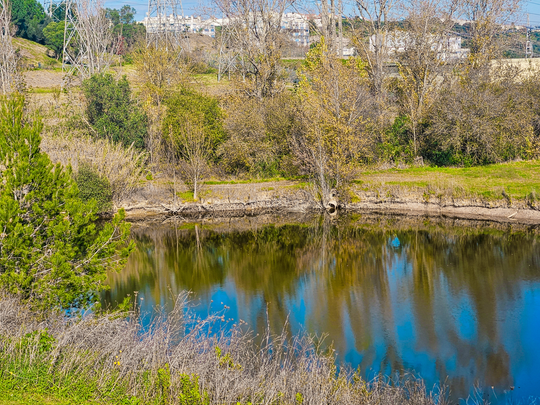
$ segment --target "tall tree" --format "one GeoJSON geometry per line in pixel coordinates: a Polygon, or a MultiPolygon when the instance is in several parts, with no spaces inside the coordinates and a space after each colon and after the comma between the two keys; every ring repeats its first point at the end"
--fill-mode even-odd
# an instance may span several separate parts
{"type": "Polygon", "coordinates": [[[463,13],[469,22],[470,33],[470,60],[473,67],[481,67],[487,64],[488,62],[501,56],[510,38],[508,27],[513,24],[521,8],[522,0],[463,0],[463,13]]]}
{"type": "Polygon", "coordinates": [[[418,153],[418,146],[421,121],[434,101],[438,90],[452,72],[449,67],[463,61],[458,50],[452,47],[457,38],[453,35],[452,30],[454,23],[452,19],[458,8],[458,2],[454,0],[411,0],[403,6],[404,13],[407,17],[403,24],[403,30],[395,31],[395,45],[400,44],[403,50],[395,55],[401,79],[397,83],[400,93],[401,108],[408,118],[409,128],[412,135],[412,147],[415,157],[418,153]]]}
{"type": "Polygon", "coordinates": [[[237,65],[245,84],[242,88],[247,96],[261,98],[275,95],[284,89],[284,79],[282,75],[280,61],[283,47],[285,43],[285,35],[282,31],[282,19],[285,12],[294,4],[295,0],[242,0],[233,2],[226,0],[217,0],[216,3],[220,11],[227,20],[227,29],[229,36],[228,46],[235,50],[237,57],[237,65]]]}
{"type": "Polygon", "coordinates": [[[100,291],[106,288],[104,283],[107,270],[121,269],[132,247],[128,242],[130,225],[123,221],[123,212],[116,215],[112,221],[98,227],[96,223],[96,202],[82,203],[77,186],[69,170],[52,164],[48,156],[40,151],[42,123],[38,116],[25,115],[25,101],[23,97],[15,96],[8,99],[4,98],[0,101],[0,159],[3,165],[0,171],[0,287],[40,306],[49,306],[63,308],[84,307],[96,301],[100,291]]]}
{"type": "Polygon", "coordinates": [[[46,25],[50,22],[50,18],[46,15],[42,5],[36,0],[15,0],[12,5],[12,21],[17,30],[16,35],[23,38],[42,43],[44,39],[42,32],[46,25]]]}
{"type": "Polygon", "coordinates": [[[43,33],[47,47],[54,51],[57,59],[61,56],[63,50],[64,40],[65,25],[65,21],[58,22],[51,22],[44,28],[43,33]]]}
{"type": "Polygon", "coordinates": [[[317,46],[308,52],[298,91],[302,104],[302,130],[295,134],[292,140],[294,153],[306,172],[311,175],[317,188],[317,196],[320,203],[325,207],[330,199],[331,188],[343,188],[359,161],[370,157],[372,144],[372,140],[366,127],[373,106],[370,102],[368,83],[363,62],[359,59],[351,58],[344,64],[337,53],[328,49],[323,38],[317,46]]]}
{"type": "Polygon", "coordinates": [[[356,45],[360,55],[366,63],[366,69],[369,74],[372,90],[379,98],[383,95],[385,79],[387,78],[387,70],[385,66],[388,61],[389,53],[389,42],[392,32],[395,27],[393,21],[396,5],[396,0],[357,0],[356,4],[362,21],[358,31],[355,36],[356,45]]]}

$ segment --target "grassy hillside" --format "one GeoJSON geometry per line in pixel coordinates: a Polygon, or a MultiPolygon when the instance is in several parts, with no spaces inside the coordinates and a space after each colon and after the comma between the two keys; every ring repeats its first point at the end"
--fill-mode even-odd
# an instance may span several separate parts
{"type": "Polygon", "coordinates": [[[27,65],[33,65],[36,69],[40,65],[44,68],[51,68],[61,67],[61,63],[55,59],[47,56],[47,48],[43,45],[24,39],[20,38],[15,38],[13,42],[16,47],[20,50],[24,64],[27,65]]]}

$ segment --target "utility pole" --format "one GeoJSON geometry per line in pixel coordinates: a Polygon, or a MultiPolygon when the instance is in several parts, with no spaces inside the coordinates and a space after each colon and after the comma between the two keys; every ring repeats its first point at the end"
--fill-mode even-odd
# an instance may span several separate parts
{"type": "Polygon", "coordinates": [[[525,58],[532,58],[533,56],[533,48],[532,43],[530,39],[530,35],[531,29],[530,25],[529,14],[527,14],[527,22],[526,33],[525,54],[525,58]]]}

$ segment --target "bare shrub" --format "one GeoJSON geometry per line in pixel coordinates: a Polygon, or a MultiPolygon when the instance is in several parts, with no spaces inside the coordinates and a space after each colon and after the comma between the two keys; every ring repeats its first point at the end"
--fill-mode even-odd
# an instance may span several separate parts
{"type": "Polygon", "coordinates": [[[287,93],[283,93],[274,97],[262,100],[233,95],[224,101],[224,109],[228,112],[224,123],[229,136],[225,143],[220,146],[218,150],[222,166],[227,172],[238,174],[247,173],[251,175],[262,175],[291,174],[291,165],[287,163],[286,159],[289,154],[287,141],[296,124],[297,99],[287,93]]]}
{"type": "Polygon", "coordinates": [[[75,135],[71,134],[44,134],[41,146],[42,150],[47,153],[54,163],[60,163],[65,166],[70,165],[76,173],[81,163],[89,163],[94,167],[99,175],[108,179],[111,185],[113,202],[117,205],[122,201],[130,197],[141,185],[147,172],[144,164],[147,157],[146,153],[138,151],[132,147],[126,148],[107,139],[98,139],[82,134],[75,135]]]}
{"type": "Polygon", "coordinates": [[[37,366],[48,366],[49,373],[41,373],[33,383],[48,379],[61,387],[63,380],[75,385],[79,382],[95,387],[94,394],[97,400],[106,401],[109,395],[119,392],[124,400],[135,397],[143,403],[159,403],[182,404],[186,394],[186,378],[196,383],[196,389],[206,401],[188,403],[228,404],[247,403],[270,404],[376,404],[380,405],[409,404],[446,404],[445,396],[439,392],[428,392],[423,382],[412,377],[395,380],[377,378],[369,382],[344,368],[336,372],[334,351],[323,347],[320,340],[304,335],[289,337],[264,335],[259,345],[254,342],[255,337],[234,326],[231,333],[223,333],[225,313],[216,314],[204,319],[195,318],[189,310],[188,295],[184,292],[177,297],[172,310],[166,316],[158,309],[149,325],[134,311],[127,317],[111,314],[100,315],[89,314],[76,318],[65,318],[59,313],[35,314],[15,298],[4,295],[0,297],[0,373],[13,368],[19,373],[37,366]]]}
{"type": "Polygon", "coordinates": [[[165,137],[173,151],[171,158],[180,168],[180,174],[182,179],[193,192],[193,199],[198,201],[198,193],[204,179],[209,173],[209,162],[212,152],[211,138],[205,129],[203,124],[200,120],[194,119],[188,119],[178,126],[173,131],[172,125],[165,137]]]}
{"type": "Polygon", "coordinates": [[[533,110],[529,107],[530,101],[526,99],[522,84],[517,79],[520,75],[519,69],[511,66],[502,66],[496,69],[480,68],[464,72],[450,85],[442,89],[436,105],[429,114],[430,125],[426,131],[428,142],[424,146],[429,152],[434,149],[429,141],[434,141],[448,154],[451,164],[472,165],[494,163],[511,160],[519,156],[527,147],[527,143],[535,139],[533,110]]]}

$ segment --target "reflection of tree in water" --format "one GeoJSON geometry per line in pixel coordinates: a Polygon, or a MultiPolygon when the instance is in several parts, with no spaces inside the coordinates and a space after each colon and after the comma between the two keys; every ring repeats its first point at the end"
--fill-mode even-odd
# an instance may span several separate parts
{"type": "Polygon", "coordinates": [[[454,392],[467,393],[473,383],[470,375],[456,373],[455,369],[472,371],[484,384],[505,387],[511,385],[510,358],[502,342],[498,308],[510,307],[522,292],[522,280],[539,280],[540,249],[535,237],[524,233],[494,232],[471,228],[450,228],[433,226],[401,227],[388,221],[367,224],[348,220],[332,221],[322,218],[309,225],[264,226],[250,231],[216,232],[197,225],[186,229],[172,228],[148,230],[136,236],[137,250],[131,258],[127,270],[118,275],[111,275],[114,291],[106,300],[125,295],[144,286],[156,303],[162,302],[169,288],[175,294],[187,288],[204,297],[214,287],[224,285],[228,280],[234,284],[239,304],[252,310],[252,327],[263,328],[265,323],[267,302],[270,327],[279,333],[289,315],[291,300],[302,300],[306,305],[306,328],[310,332],[329,332],[339,354],[353,349],[362,354],[361,367],[395,372],[411,366],[396,327],[404,311],[409,311],[414,335],[414,352],[426,354],[433,361],[440,378],[450,374],[454,392]],[[473,336],[464,336],[453,310],[464,296],[470,308],[473,336]],[[448,369],[446,359],[456,356],[454,370],[448,369]],[[383,357],[375,348],[383,345],[383,357]]]}

